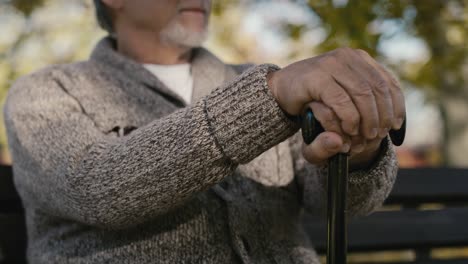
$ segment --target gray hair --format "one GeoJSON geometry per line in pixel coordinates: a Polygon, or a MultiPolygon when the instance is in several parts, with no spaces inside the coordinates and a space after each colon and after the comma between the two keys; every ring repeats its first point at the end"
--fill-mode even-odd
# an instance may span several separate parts
{"type": "Polygon", "coordinates": [[[114,33],[113,23],[111,15],[110,15],[108,7],[100,0],[95,0],[93,1],[95,6],[96,16],[99,26],[110,34],[114,33]]]}

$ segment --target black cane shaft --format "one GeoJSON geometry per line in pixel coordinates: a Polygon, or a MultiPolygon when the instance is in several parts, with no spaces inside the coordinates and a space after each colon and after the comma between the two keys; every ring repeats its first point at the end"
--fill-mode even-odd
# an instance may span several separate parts
{"type": "MultiPolygon", "coordinates": [[[[328,164],[328,177],[327,218],[328,231],[327,238],[327,264],[346,264],[347,249],[346,208],[346,204],[348,176],[348,155],[340,153],[329,159],[328,164]]],[[[324,132],[324,129],[314,115],[311,109],[308,107],[301,117],[302,119],[302,135],[305,143],[310,144],[320,133],[324,132]]],[[[406,127],[406,117],[402,126],[399,130],[391,130],[389,134],[392,141],[395,145],[399,146],[404,142],[406,127]]]]}
{"type": "MultiPolygon", "coordinates": [[[[348,180],[348,154],[339,153],[328,160],[328,173],[327,222],[328,229],[327,240],[327,264],[346,264],[347,246],[346,211],[347,184],[348,180]]],[[[320,123],[316,120],[312,111],[308,108],[302,117],[302,132],[303,138],[306,144],[310,144],[320,133],[325,132],[320,123]]]]}
{"type": "Polygon", "coordinates": [[[346,200],[348,176],[348,154],[338,154],[329,159],[328,168],[328,211],[327,224],[328,228],[327,255],[327,264],[346,264],[347,249],[346,210],[346,200]]]}

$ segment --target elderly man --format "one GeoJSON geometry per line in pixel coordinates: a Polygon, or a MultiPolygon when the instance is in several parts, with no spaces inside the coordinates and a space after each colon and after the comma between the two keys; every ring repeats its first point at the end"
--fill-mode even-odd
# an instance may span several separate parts
{"type": "Polygon", "coordinates": [[[292,64],[282,69],[270,64],[251,66],[225,64],[205,49],[199,47],[205,37],[210,7],[210,0],[96,0],[98,20],[111,35],[99,42],[88,61],[52,66],[18,80],[10,90],[4,110],[16,184],[24,202],[28,231],[28,260],[34,263],[319,263],[315,252],[303,230],[300,219],[302,208],[319,214],[324,209],[326,184],[322,165],[327,158],[339,152],[351,152],[351,171],[349,189],[349,211],[353,214],[367,214],[379,206],[388,194],[395,179],[397,167],[393,150],[386,137],[388,130],[402,126],[404,111],[403,97],[396,81],[363,51],[344,48],[292,64]],[[299,132],[298,117],[306,107],[311,107],[326,129],[311,145],[303,145],[299,132]]]}

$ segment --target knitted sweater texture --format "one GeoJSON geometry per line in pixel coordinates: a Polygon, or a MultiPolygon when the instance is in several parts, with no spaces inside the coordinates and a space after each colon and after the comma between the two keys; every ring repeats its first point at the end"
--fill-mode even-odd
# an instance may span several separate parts
{"type": "MultiPolygon", "coordinates": [[[[4,112],[16,186],[22,198],[26,212],[28,233],[28,260],[34,263],[319,263],[315,252],[303,230],[300,217],[305,209],[320,214],[325,209],[326,179],[323,170],[306,162],[302,156],[299,124],[286,116],[279,107],[267,86],[266,74],[279,68],[270,64],[248,67],[226,65],[203,48],[196,49],[191,63],[194,79],[193,103],[189,105],[139,64],[117,53],[111,38],[104,38],[96,47],[89,61],[52,66],[18,80],[9,91],[4,112]]],[[[385,140],[383,150],[373,166],[365,171],[356,171],[350,174],[348,201],[350,215],[365,215],[379,207],[387,196],[395,180],[397,167],[393,147],[385,140]]]]}

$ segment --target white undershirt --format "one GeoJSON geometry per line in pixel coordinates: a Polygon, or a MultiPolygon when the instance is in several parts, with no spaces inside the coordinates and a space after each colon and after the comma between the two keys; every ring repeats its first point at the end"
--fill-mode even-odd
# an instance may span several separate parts
{"type": "Polygon", "coordinates": [[[180,96],[185,100],[187,104],[190,104],[192,95],[193,87],[193,80],[190,67],[191,66],[188,62],[187,64],[166,65],[152,64],[143,64],[144,67],[152,73],[160,80],[170,89],[180,96]]]}

